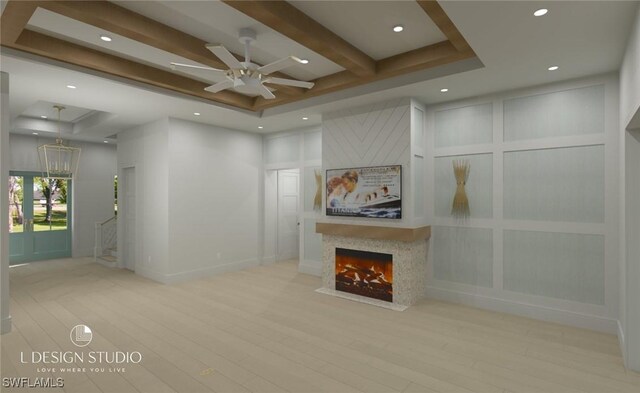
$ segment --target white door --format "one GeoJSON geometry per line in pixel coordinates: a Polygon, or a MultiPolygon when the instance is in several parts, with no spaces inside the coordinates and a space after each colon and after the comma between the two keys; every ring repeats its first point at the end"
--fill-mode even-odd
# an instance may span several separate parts
{"type": "Polygon", "coordinates": [[[124,263],[124,267],[131,270],[135,270],[136,254],[136,175],[134,166],[129,168],[124,168],[123,173],[124,179],[122,190],[124,193],[124,207],[123,211],[124,227],[124,248],[123,253],[124,263]]]}
{"type": "Polygon", "coordinates": [[[299,215],[298,209],[299,203],[299,170],[284,170],[278,172],[278,230],[277,253],[277,260],[297,259],[299,256],[299,215]]]}

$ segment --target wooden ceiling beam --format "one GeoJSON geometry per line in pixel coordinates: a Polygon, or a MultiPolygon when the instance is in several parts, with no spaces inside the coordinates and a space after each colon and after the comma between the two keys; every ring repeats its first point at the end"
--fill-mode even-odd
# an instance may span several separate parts
{"type": "Polygon", "coordinates": [[[222,0],[224,3],[308,48],[359,76],[366,77],[375,74],[375,61],[366,54],[304,13],[285,1],[252,1],[222,0]]]}
{"type": "Polygon", "coordinates": [[[45,35],[28,29],[24,29],[14,44],[4,45],[9,47],[78,66],[162,88],[240,108],[252,110],[253,98],[230,91],[225,91],[217,93],[211,93],[204,90],[209,84],[188,78],[168,71],[142,64],[56,38],[45,35]]]}
{"type": "Polygon", "coordinates": [[[471,50],[471,48],[465,39],[437,1],[431,0],[416,0],[418,4],[459,52],[465,52],[471,50]]]}
{"type": "Polygon", "coordinates": [[[12,44],[16,41],[35,11],[38,5],[38,2],[21,2],[13,0],[7,3],[4,11],[0,20],[0,42],[4,45],[12,44]]]}
{"type": "MultiPolygon", "coordinates": [[[[43,1],[38,5],[48,10],[94,26],[142,43],[214,68],[225,69],[229,68],[205,47],[207,42],[132,11],[107,1],[43,1]]],[[[303,89],[296,87],[278,86],[278,91],[290,95],[298,95],[303,93],[303,89]]],[[[282,73],[274,73],[273,76],[289,79],[292,77],[282,73]]],[[[240,55],[234,54],[240,61],[244,60],[240,55]]]]}
{"type": "Polygon", "coordinates": [[[359,77],[347,71],[337,73],[316,79],[314,87],[301,96],[295,97],[277,97],[268,101],[260,96],[255,99],[254,110],[262,110],[281,105],[365,84],[408,73],[439,66],[474,57],[473,51],[459,52],[448,40],[439,43],[430,45],[383,59],[377,62],[377,74],[365,78],[359,77]]]}

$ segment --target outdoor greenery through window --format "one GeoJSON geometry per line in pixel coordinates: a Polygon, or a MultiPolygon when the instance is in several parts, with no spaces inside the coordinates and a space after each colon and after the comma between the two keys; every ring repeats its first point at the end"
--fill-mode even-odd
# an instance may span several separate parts
{"type": "Polygon", "coordinates": [[[9,176],[9,233],[19,233],[23,232],[24,213],[23,215],[24,179],[22,176],[9,176]]]}
{"type": "Polygon", "coordinates": [[[34,231],[61,230],[67,229],[67,181],[62,179],[34,177],[33,187],[34,205],[34,231]]]}
{"type": "Polygon", "coordinates": [[[33,207],[33,231],[67,230],[67,180],[38,177],[33,177],[33,186],[32,201],[25,201],[24,176],[10,176],[9,181],[9,211],[10,215],[9,228],[9,233],[20,233],[25,231],[24,226],[25,222],[29,223],[29,217],[25,217],[25,203],[31,203],[33,207]]]}

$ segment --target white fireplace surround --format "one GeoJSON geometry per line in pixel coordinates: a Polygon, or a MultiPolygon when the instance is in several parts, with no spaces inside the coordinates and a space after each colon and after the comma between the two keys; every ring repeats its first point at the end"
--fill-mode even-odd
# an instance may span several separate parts
{"type": "MultiPolygon", "coordinates": [[[[364,238],[338,235],[331,235],[323,231],[323,266],[322,281],[323,287],[317,291],[352,300],[380,306],[401,311],[414,304],[424,296],[427,276],[427,261],[428,241],[424,237],[408,241],[364,238]],[[393,299],[392,303],[335,290],[335,268],[336,248],[391,254],[393,259],[393,299]]],[[[364,225],[362,230],[367,231],[364,225]]]]}

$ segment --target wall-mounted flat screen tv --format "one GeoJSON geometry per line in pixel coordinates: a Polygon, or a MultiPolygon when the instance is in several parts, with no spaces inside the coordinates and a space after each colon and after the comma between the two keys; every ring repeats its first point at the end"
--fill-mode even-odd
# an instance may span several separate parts
{"type": "Polygon", "coordinates": [[[402,169],[401,165],[338,169],[328,169],[326,175],[327,182],[326,187],[326,216],[340,216],[397,219],[402,219],[402,198],[401,191],[402,169]]]}

